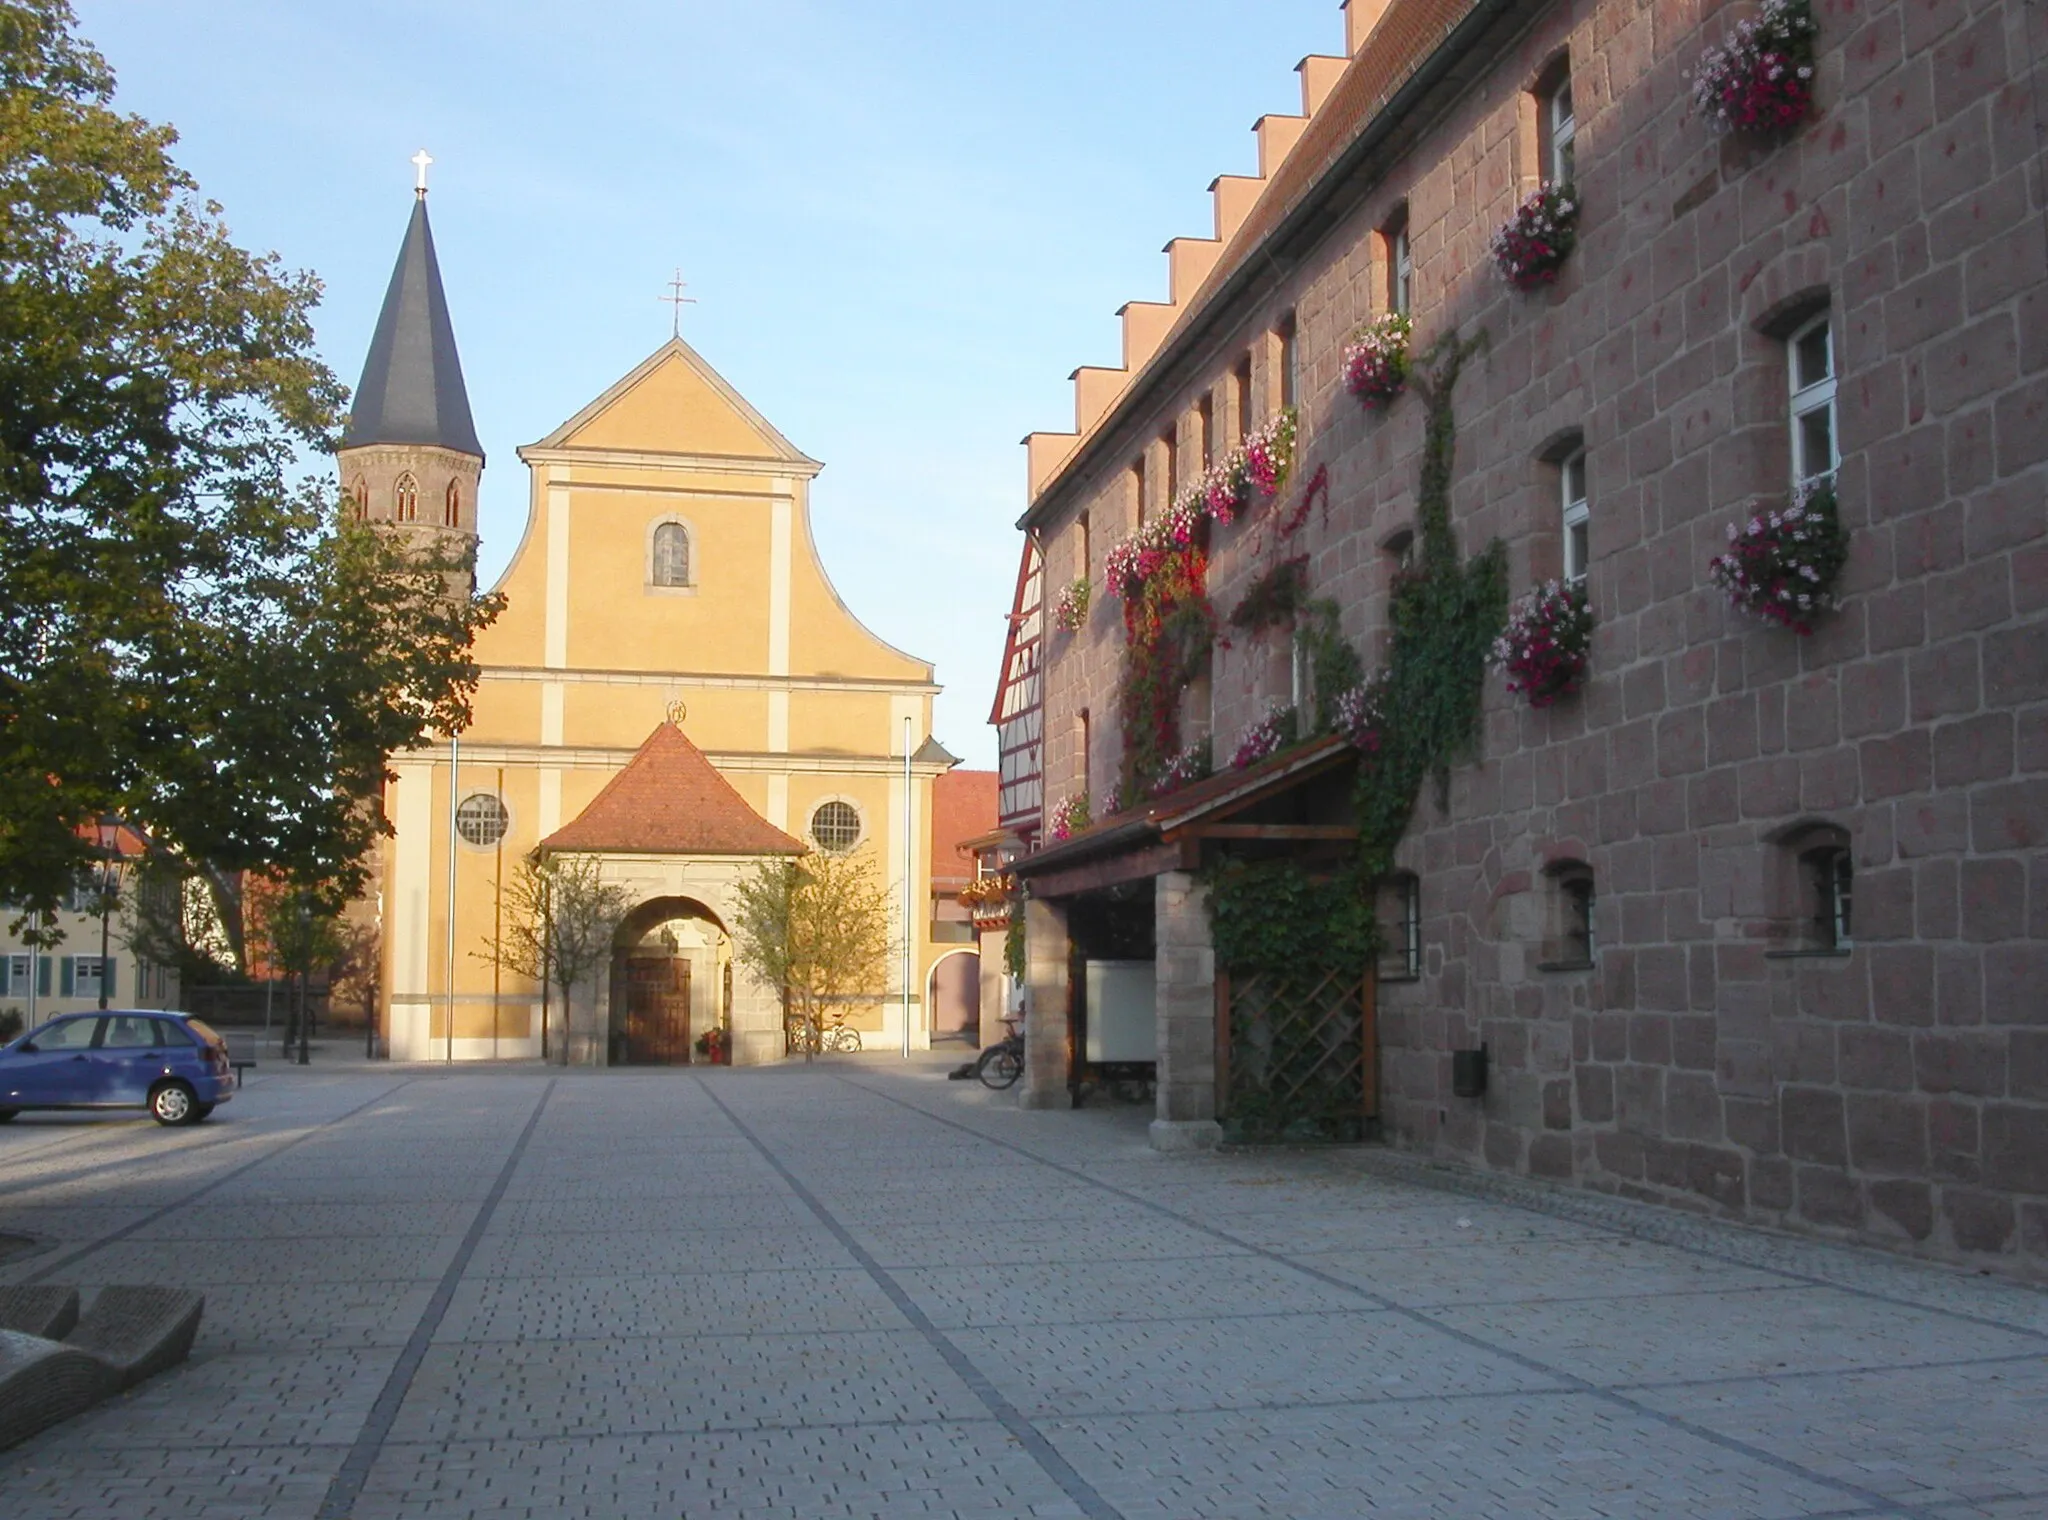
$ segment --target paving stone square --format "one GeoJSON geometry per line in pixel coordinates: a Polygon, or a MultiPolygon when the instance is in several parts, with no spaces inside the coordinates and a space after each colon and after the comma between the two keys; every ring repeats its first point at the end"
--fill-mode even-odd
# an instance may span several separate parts
{"type": "Polygon", "coordinates": [[[986,1517],[1395,1517],[1400,1520],[1913,1516],[1926,1520],[2038,1520],[2048,1512],[2048,1294],[1994,1279],[1535,1185],[1455,1174],[1382,1150],[1254,1150],[1172,1157],[1151,1152],[1136,1108],[1025,1113],[1007,1096],[943,1080],[944,1062],[861,1057],[802,1070],[607,1072],[340,1065],[263,1071],[208,1125],[173,1131],[128,1118],[29,1115],[0,1130],[0,1231],[36,1242],[0,1265],[0,1282],[175,1282],[207,1293],[207,1317],[188,1363],[0,1457],[0,1515],[10,1520],[183,1517],[986,1517]]]}

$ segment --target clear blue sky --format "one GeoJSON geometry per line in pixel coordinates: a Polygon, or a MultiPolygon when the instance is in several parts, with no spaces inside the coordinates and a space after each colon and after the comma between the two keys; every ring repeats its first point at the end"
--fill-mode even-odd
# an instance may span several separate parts
{"type": "Polygon", "coordinates": [[[527,477],[514,452],[570,416],[667,337],[664,284],[679,263],[698,303],[684,312],[689,341],[800,448],[827,465],[814,488],[814,521],[829,573],[853,611],[886,640],[937,664],[937,738],[979,767],[994,764],[987,715],[1019,549],[1026,431],[1071,427],[1071,369],[1119,359],[1118,305],[1165,296],[1165,240],[1210,232],[1209,180],[1255,170],[1253,119],[1300,108],[1293,66],[1307,52],[1342,53],[1338,0],[1042,0],[1024,5],[931,0],[603,0],[577,5],[519,0],[205,0],[77,0],[81,30],[115,66],[123,108],[178,128],[180,161],[224,208],[238,240],[325,280],[318,336],[327,361],[353,386],[410,207],[413,152],[429,149],[435,232],[477,425],[489,457],[481,495],[485,582],[507,563],[525,521],[527,477]]]}

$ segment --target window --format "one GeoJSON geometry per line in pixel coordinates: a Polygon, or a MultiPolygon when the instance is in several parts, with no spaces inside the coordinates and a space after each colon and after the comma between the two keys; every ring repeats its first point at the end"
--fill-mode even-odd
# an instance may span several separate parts
{"type": "Polygon", "coordinates": [[[862,834],[860,816],[852,805],[844,801],[835,800],[826,802],[817,807],[811,816],[809,830],[811,838],[822,850],[837,854],[851,850],[859,841],[862,834]]]}
{"type": "Polygon", "coordinates": [[[1562,186],[1575,183],[1575,117],[1570,72],[1567,64],[1562,66],[1554,82],[1541,96],[1542,121],[1544,129],[1544,167],[1549,181],[1562,186]]]}
{"type": "Polygon", "coordinates": [[[1382,543],[1382,550],[1392,563],[1393,570],[1398,574],[1415,568],[1417,551],[1415,534],[1412,528],[1403,527],[1390,534],[1382,543]]]}
{"type": "Polygon", "coordinates": [[[1085,509],[1079,516],[1076,523],[1076,578],[1089,579],[1092,575],[1091,538],[1091,513],[1085,509]]]}
{"type": "Polygon", "coordinates": [[[1591,869],[1582,862],[1564,862],[1549,867],[1546,873],[1549,886],[1549,931],[1545,937],[1538,969],[1550,971],[1583,970],[1595,966],[1597,951],[1594,925],[1596,904],[1595,883],[1591,869]]]}
{"type": "Polygon", "coordinates": [[[30,957],[27,953],[0,957],[0,995],[26,996],[29,986],[30,970],[30,957]]]}
{"type": "Polygon", "coordinates": [[[1790,390],[1792,481],[1795,488],[1831,482],[1838,464],[1835,421],[1836,374],[1833,362],[1830,319],[1825,311],[1795,330],[1787,342],[1790,390]]]}
{"type": "Polygon", "coordinates": [[[1382,947],[1378,971],[1379,981],[1416,981],[1421,976],[1420,879],[1411,873],[1401,872],[1382,880],[1378,892],[1378,916],[1382,947]]]}
{"type": "Polygon", "coordinates": [[[1241,357],[1234,371],[1233,384],[1236,406],[1236,438],[1240,443],[1250,434],[1254,426],[1252,370],[1251,356],[1247,354],[1241,357]]]}
{"type": "Polygon", "coordinates": [[[368,519],[368,486],[362,479],[358,478],[348,487],[347,496],[353,517],[359,521],[368,519]]]}
{"type": "Polygon", "coordinates": [[[1562,507],[1564,575],[1567,581],[1582,581],[1586,575],[1589,558],[1589,508],[1586,483],[1586,453],[1582,446],[1575,449],[1560,462],[1559,473],[1562,507]]]}
{"type": "Polygon", "coordinates": [[[1145,458],[1141,454],[1133,463],[1130,472],[1133,502],[1132,521],[1142,527],[1146,517],[1146,495],[1147,475],[1145,458]]]}
{"type": "Polygon", "coordinates": [[[67,1051],[88,1049],[92,1044],[95,1032],[102,1020],[88,1016],[59,1021],[37,1036],[35,1043],[40,1051],[67,1051]]]}
{"type": "Polygon", "coordinates": [[[1085,796],[1089,794],[1091,741],[1090,713],[1084,708],[1078,715],[1076,725],[1076,737],[1078,745],[1078,790],[1085,796]]]}
{"type": "Polygon", "coordinates": [[[1298,388],[1298,337],[1295,317],[1290,313],[1279,325],[1276,331],[1278,354],[1280,405],[1282,409],[1293,407],[1297,404],[1298,388]]]}
{"type": "Polygon", "coordinates": [[[399,477],[394,488],[394,519],[401,522],[413,522],[417,520],[418,500],[418,484],[416,478],[408,471],[399,477]]]}
{"type": "Polygon", "coordinates": [[[1801,865],[1812,909],[1811,942],[1817,950],[1840,953],[1852,948],[1853,865],[1849,850],[1844,846],[1832,843],[1808,850],[1801,857],[1801,865]]]}
{"type": "Polygon", "coordinates": [[[1178,431],[1176,426],[1170,426],[1162,432],[1159,442],[1162,456],[1163,496],[1165,506],[1170,507],[1179,483],[1178,431]]]}
{"type": "Polygon", "coordinates": [[[451,527],[459,527],[461,523],[461,496],[458,481],[451,480],[446,488],[445,499],[445,525],[451,527]]]}
{"type": "Polygon", "coordinates": [[[60,988],[60,995],[96,999],[104,993],[110,997],[115,995],[115,969],[112,957],[105,960],[95,955],[78,955],[64,958],[60,988]]]}
{"type": "Polygon", "coordinates": [[[163,1043],[160,1036],[161,1021],[153,1018],[130,1016],[112,1016],[107,1019],[100,1043],[100,1049],[146,1049],[156,1047],[163,1043]]]}
{"type": "Polygon", "coordinates": [[[687,587],[690,583],[690,545],[687,531],[680,523],[664,522],[655,527],[651,543],[649,580],[652,585],[664,587],[687,587]]]}
{"type": "Polygon", "coordinates": [[[1213,393],[1205,393],[1198,401],[1196,414],[1199,461],[1205,472],[1214,462],[1214,406],[1213,393]]]}
{"type": "Polygon", "coordinates": [[[509,826],[509,812],[500,798],[494,794],[478,792],[470,794],[457,806],[456,829],[462,839],[473,846],[488,848],[495,846],[504,838],[509,826]]]}
{"type": "Polygon", "coordinates": [[[1383,233],[1387,265],[1386,309],[1395,314],[1409,314],[1412,309],[1413,268],[1406,207],[1404,206],[1383,233]]]}

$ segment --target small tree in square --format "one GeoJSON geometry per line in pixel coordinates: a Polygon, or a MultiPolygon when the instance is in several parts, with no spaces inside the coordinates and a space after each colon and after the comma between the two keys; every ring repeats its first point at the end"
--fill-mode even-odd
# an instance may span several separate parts
{"type": "Polygon", "coordinates": [[[480,955],[540,984],[543,991],[542,1055],[549,1055],[548,990],[560,987],[566,1011],[573,989],[591,978],[610,959],[615,933],[630,904],[626,888],[603,881],[598,860],[587,856],[548,855],[524,859],[505,887],[506,922],[501,940],[480,955]]]}
{"type": "Polygon", "coordinates": [[[854,998],[883,991],[889,960],[897,947],[889,895],[872,852],[859,850],[838,854],[818,850],[796,859],[780,858],[761,861],[735,885],[733,934],[736,958],[764,982],[779,990],[786,1022],[800,1026],[807,1056],[820,1049],[825,1015],[850,1006],[854,998]]]}

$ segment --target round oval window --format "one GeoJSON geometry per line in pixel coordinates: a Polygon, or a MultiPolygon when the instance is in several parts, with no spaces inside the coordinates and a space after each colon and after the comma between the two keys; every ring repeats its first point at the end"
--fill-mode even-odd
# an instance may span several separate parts
{"type": "Polygon", "coordinates": [[[463,840],[475,846],[488,847],[496,845],[505,835],[509,826],[509,813],[500,799],[493,794],[475,793],[462,800],[457,809],[456,828],[463,840]]]}
{"type": "Polygon", "coordinates": [[[821,804],[812,815],[810,831],[812,837],[822,849],[836,853],[849,850],[858,842],[861,832],[859,815],[851,805],[842,801],[833,801],[821,804]]]}

